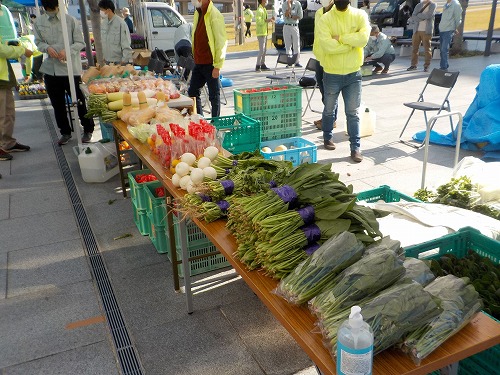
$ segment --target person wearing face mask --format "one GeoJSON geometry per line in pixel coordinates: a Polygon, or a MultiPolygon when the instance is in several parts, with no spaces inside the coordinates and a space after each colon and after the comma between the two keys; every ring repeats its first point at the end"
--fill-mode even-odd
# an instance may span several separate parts
{"type": "Polygon", "coordinates": [[[103,56],[105,63],[123,64],[122,65],[132,62],[132,53],[130,32],[127,25],[123,19],[115,14],[115,6],[112,0],[100,0],[98,4],[102,20],[101,25],[101,37],[103,56]]]}
{"type": "Polygon", "coordinates": [[[318,26],[315,30],[322,53],[321,61],[324,71],[323,79],[324,95],[324,108],[322,118],[322,127],[325,150],[335,150],[336,146],[333,142],[333,125],[336,119],[335,110],[337,106],[339,93],[343,95],[350,146],[350,157],[355,162],[361,162],[363,158],[360,151],[360,124],[359,109],[361,102],[361,75],[360,68],[363,64],[363,48],[367,44],[371,28],[365,11],[351,7],[349,0],[334,0],[334,7],[320,18],[318,26]]]}
{"type": "Polygon", "coordinates": [[[412,51],[411,66],[406,70],[409,71],[417,70],[419,49],[421,44],[423,45],[425,58],[424,65],[424,72],[428,72],[432,57],[431,40],[434,28],[434,20],[436,7],[435,3],[429,0],[421,0],[423,1],[416,5],[409,22],[412,26],[413,31],[412,40],[412,51]]]}
{"type": "Polygon", "coordinates": [[[71,54],[72,65],[74,77],[70,78],[74,80],[78,104],[78,114],[83,130],[82,142],[86,143],[90,142],[94,128],[93,120],[85,117],[87,113],[84,96],[80,89],[82,67],[80,53],[85,46],[82,32],[76,19],[66,13],[66,27],[68,32],[70,51],[65,50],[62,28],[63,26],[59,15],[58,0],[42,0],[41,3],[46,12],[38,17],[34,24],[35,43],[40,51],[48,55],[48,59],[44,59],[39,71],[44,74],[44,80],[47,93],[54,111],[56,122],[61,134],[58,144],[63,145],[68,143],[71,138],[71,131],[66,110],[66,95],[71,95],[66,59],[67,53],[71,54]]]}
{"type": "Polygon", "coordinates": [[[283,1],[282,10],[284,17],[283,36],[286,53],[289,57],[296,53],[297,57],[295,63],[295,67],[303,67],[300,63],[300,34],[298,25],[300,20],[303,18],[303,12],[301,4],[298,0],[287,0],[283,1]]]}
{"type": "Polygon", "coordinates": [[[220,70],[222,68],[225,58],[227,46],[227,39],[224,18],[220,12],[213,4],[211,0],[191,0],[196,9],[193,19],[192,48],[195,64],[192,74],[190,84],[188,91],[188,96],[196,98],[196,106],[198,114],[202,114],[201,96],[201,89],[206,83],[208,90],[212,117],[219,117],[220,113],[220,88],[219,84],[220,70]]]}
{"type": "Polygon", "coordinates": [[[371,62],[375,63],[374,73],[378,73],[387,74],[391,63],[395,60],[396,56],[394,48],[389,38],[379,30],[378,26],[372,26],[370,37],[367,45],[364,49],[365,62],[371,62]],[[379,64],[379,63],[383,64],[384,68],[379,64]]]}
{"type": "MultiPolygon", "coordinates": [[[[321,94],[322,100],[323,105],[324,103],[324,97],[323,76],[324,70],[322,66],[321,67],[322,53],[321,46],[317,38],[315,36],[313,44],[313,52],[318,62],[316,69],[315,74],[316,81],[321,94]]],[[[322,7],[318,9],[315,13],[315,29],[319,27],[319,21],[321,17],[333,7],[333,0],[321,0],[322,7]]],[[[314,121],[314,124],[318,130],[322,130],[322,119],[314,121]]],[[[334,111],[334,117],[337,118],[337,106],[334,111]]],[[[337,127],[335,121],[333,127],[337,127]]]]}
{"type": "Polygon", "coordinates": [[[269,18],[266,7],[268,0],[259,0],[259,4],[258,8],[256,12],[256,31],[259,48],[259,52],[257,57],[256,68],[255,70],[258,72],[263,71],[269,71],[270,69],[266,66],[265,62],[267,46],[268,24],[275,21],[274,16],[269,18]]]}

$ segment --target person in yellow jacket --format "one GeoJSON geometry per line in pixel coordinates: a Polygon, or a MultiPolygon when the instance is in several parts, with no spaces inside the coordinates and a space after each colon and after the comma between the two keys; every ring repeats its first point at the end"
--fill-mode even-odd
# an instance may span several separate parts
{"type": "Polygon", "coordinates": [[[197,113],[202,114],[200,91],[203,86],[207,84],[212,111],[212,117],[218,117],[220,114],[220,88],[219,83],[220,69],[222,68],[225,58],[227,46],[227,38],[224,19],[222,15],[219,11],[213,4],[211,0],[191,0],[193,5],[196,9],[193,20],[192,47],[195,66],[192,73],[190,85],[188,91],[188,96],[196,98],[197,113]]]}
{"type": "Polygon", "coordinates": [[[256,31],[259,48],[259,52],[257,58],[256,67],[255,71],[266,71],[271,70],[266,66],[265,62],[267,46],[268,27],[268,23],[276,21],[274,17],[268,17],[266,6],[268,1],[266,0],[259,0],[259,4],[258,8],[256,12],[256,31]]]}
{"type": "MultiPolygon", "coordinates": [[[[322,102],[324,105],[324,98],[323,75],[324,70],[321,64],[322,54],[322,50],[318,38],[315,37],[313,44],[313,53],[315,56],[318,63],[316,67],[315,74],[316,81],[322,97],[322,102]]],[[[322,7],[318,9],[315,13],[315,18],[314,22],[316,31],[319,27],[319,21],[322,16],[330,10],[333,6],[333,0],[321,0],[322,7]]],[[[314,125],[316,126],[318,130],[322,130],[322,119],[314,121],[314,125]]],[[[337,106],[334,111],[334,117],[337,118],[337,106]]],[[[336,123],[334,123],[333,127],[336,128],[336,123]]]]}
{"type": "Polygon", "coordinates": [[[29,151],[30,147],[19,143],[13,137],[13,133],[15,121],[15,104],[12,89],[18,84],[13,70],[8,59],[17,59],[24,55],[28,58],[32,56],[32,51],[22,46],[13,46],[5,44],[0,36],[0,161],[12,160],[11,152],[16,152],[29,151]]]}
{"type": "Polygon", "coordinates": [[[324,92],[324,108],[322,116],[322,128],[325,149],[334,150],[336,146],[333,142],[333,124],[336,119],[335,109],[337,105],[338,96],[341,92],[344,100],[351,154],[351,159],[355,162],[361,162],[363,158],[360,151],[360,124],[359,109],[361,102],[361,77],[360,68],[363,64],[363,49],[367,44],[371,28],[365,11],[351,7],[349,0],[334,0],[334,7],[320,18],[318,27],[315,31],[321,48],[321,64],[324,70],[323,80],[324,92]]]}
{"type": "MultiPolygon", "coordinates": [[[[32,73],[33,63],[33,59],[44,54],[38,50],[34,42],[34,35],[24,35],[19,38],[19,44],[24,47],[31,50],[34,54],[29,58],[25,58],[21,57],[21,65],[23,74],[25,81],[29,81],[32,73]]],[[[38,75],[38,72],[34,72],[35,75],[38,75]]]]}
{"type": "Polygon", "coordinates": [[[251,23],[254,17],[254,15],[248,4],[246,4],[245,7],[244,14],[244,18],[246,26],[246,31],[245,36],[251,37],[251,23]]]}

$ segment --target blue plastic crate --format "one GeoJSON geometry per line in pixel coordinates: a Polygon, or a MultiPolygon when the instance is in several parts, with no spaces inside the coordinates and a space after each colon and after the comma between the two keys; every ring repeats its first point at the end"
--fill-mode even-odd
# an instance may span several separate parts
{"type": "Polygon", "coordinates": [[[100,123],[100,127],[101,131],[102,139],[109,139],[110,141],[114,141],[114,135],[113,126],[112,124],[103,122],[101,118],[99,118],[100,123]]]}
{"type": "Polygon", "coordinates": [[[315,163],[317,160],[317,147],[314,143],[299,137],[293,137],[291,138],[262,142],[261,143],[261,153],[265,159],[284,160],[292,162],[293,166],[297,166],[301,164],[310,163],[315,163]],[[262,147],[268,147],[272,150],[281,145],[285,146],[288,150],[282,151],[262,152],[262,147]]]}

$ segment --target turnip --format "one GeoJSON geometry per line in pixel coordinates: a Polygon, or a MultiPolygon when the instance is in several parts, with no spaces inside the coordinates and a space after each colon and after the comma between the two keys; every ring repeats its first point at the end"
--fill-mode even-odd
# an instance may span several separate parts
{"type": "Polygon", "coordinates": [[[198,167],[199,168],[203,169],[210,166],[211,164],[211,159],[210,159],[207,157],[204,156],[200,158],[197,163],[198,167]]]}
{"type": "Polygon", "coordinates": [[[204,172],[202,169],[198,168],[194,168],[191,172],[190,174],[191,180],[192,181],[194,185],[198,185],[202,183],[204,178],[204,172]]]}
{"type": "Polygon", "coordinates": [[[172,182],[175,187],[180,187],[180,181],[181,177],[176,173],[172,176],[172,182]]]}
{"type": "Polygon", "coordinates": [[[186,190],[188,193],[192,193],[196,192],[196,189],[192,181],[193,180],[189,180],[186,186],[186,190]]]}
{"type": "Polygon", "coordinates": [[[196,157],[194,154],[190,153],[184,153],[181,157],[181,161],[186,163],[190,166],[192,166],[195,162],[196,161],[196,157]]]}
{"type": "Polygon", "coordinates": [[[187,188],[187,184],[191,181],[191,179],[189,175],[184,175],[180,180],[180,188],[184,190],[188,189],[187,188]]]}
{"type": "Polygon", "coordinates": [[[204,176],[211,179],[212,180],[216,180],[217,178],[217,174],[216,170],[212,167],[207,167],[203,169],[204,176]]]}
{"type": "Polygon", "coordinates": [[[204,156],[208,158],[212,161],[215,160],[219,152],[218,148],[217,148],[213,146],[208,146],[204,151],[204,156]]]}
{"type": "Polygon", "coordinates": [[[175,170],[176,174],[177,174],[181,177],[183,177],[189,174],[189,165],[185,162],[180,162],[176,165],[175,170]]]}

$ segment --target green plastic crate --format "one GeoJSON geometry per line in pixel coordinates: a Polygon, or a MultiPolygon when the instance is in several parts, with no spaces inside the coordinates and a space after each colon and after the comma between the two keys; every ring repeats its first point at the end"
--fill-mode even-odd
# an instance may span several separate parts
{"type": "Polygon", "coordinates": [[[109,139],[110,141],[114,141],[114,135],[113,126],[111,123],[107,123],[103,122],[101,118],[99,118],[101,134],[102,135],[102,139],[109,139]]]}
{"type": "MultiPolygon", "coordinates": [[[[190,275],[193,276],[219,269],[231,266],[223,255],[221,253],[202,258],[193,260],[190,263],[190,275]]],[[[199,256],[213,252],[217,250],[216,247],[209,242],[209,244],[203,244],[195,246],[189,246],[188,251],[189,257],[199,256]]],[[[184,277],[183,267],[181,263],[178,266],[178,272],[180,277],[184,277]]],[[[182,253],[179,246],[177,249],[177,257],[180,261],[182,258],[182,253]]]]}
{"type": "Polygon", "coordinates": [[[149,235],[150,231],[150,223],[145,209],[138,209],[133,201],[132,200],[133,218],[133,219],[139,231],[142,235],[149,235]]]}
{"type": "MultiPolygon", "coordinates": [[[[186,226],[188,250],[194,247],[204,246],[206,247],[211,245],[210,241],[197,225],[190,220],[191,219],[187,219],[186,226]]],[[[174,214],[173,216],[174,230],[176,248],[180,251],[180,235],[179,220],[178,216],[174,214]]]]}
{"type": "Polygon", "coordinates": [[[224,116],[207,119],[209,121],[215,126],[218,132],[224,132],[223,148],[234,154],[236,154],[247,151],[248,152],[252,152],[259,149],[261,137],[261,125],[258,121],[243,114],[237,114],[229,116],[224,116]]]}
{"type": "Polygon", "coordinates": [[[270,88],[270,91],[245,92],[252,89],[237,89],[233,90],[235,112],[245,114],[252,117],[256,114],[261,115],[265,112],[270,110],[274,111],[278,110],[283,112],[298,111],[302,111],[302,87],[294,85],[274,85],[254,88],[258,90],[265,88],[270,88]]]}
{"type": "Polygon", "coordinates": [[[152,242],[158,253],[163,254],[168,254],[170,259],[170,247],[168,234],[166,230],[166,225],[155,225],[153,221],[152,214],[148,212],[147,215],[150,222],[150,226],[149,237],[152,242]]]}
{"type": "Polygon", "coordinates": [[[141,174],[151,174],[150,170],[146,169],[141,169],[143,170],[139,170],[133,171],[128,173],[129,186],[131,199],[135,204],[138,209],[147,209],[149,205],[148,199],[149,199],[146,191],[146,187],[150,184],[157,182],[155,181],[142,183],[142,184],[137,183],[134,176],[141,174]]]}
{"type": "MultiPolygon", "coordinates": [[[[457,257],[461,258],[467,255],[468,250],[472,250],[484,257],[489,258],[494,264],[500,264],[500,242],[494,240],[481,234],[478,230],[470,227],[465,227],[456,232],[440,237],[440,238],[405,248],[406,257],[433,259],[442,255],[451,253],[457,257]]],[[[494,374],[500,367],[500,345],[495,346],[460,362],[459,375],[476,375],[494,374]]]]}
{"type": "Polygon", "coordinates": [[[387,203],[392,202],[398,202],[402,200],[409,202],[422,202],[415,198],[402,193],[392,189],[388,185],[383,185],[377,188],[357,193],[357,201],[365,201],[369,203],[378,201],[382,200],[387,203]]]}
{"type": "Polygon", "coordinates": [[[271,110],[260,113],[261,114],[256,113],[251,116],[261,122],[261,141],[268,141],[286,138],[299,137],[301,136],[302,122],[302,115],[301,110],[289,111],[284,111],[277,109],[279,110],[271,110]]]}
{"type": "Polygon", "coordinates": [[[165,197],[157,197],[154,195],[155,189],[162,186],[161,181],[156,181],[149,184],[145,187],[145,191],[147,195],[147,203],[148,205],[146,209],[150,218],[151,222],[158,226],[165,226],[167,222],[166,217],[167,213],[166,206],[166,201],[165,197]]]}

